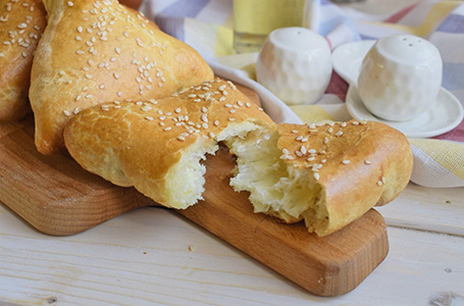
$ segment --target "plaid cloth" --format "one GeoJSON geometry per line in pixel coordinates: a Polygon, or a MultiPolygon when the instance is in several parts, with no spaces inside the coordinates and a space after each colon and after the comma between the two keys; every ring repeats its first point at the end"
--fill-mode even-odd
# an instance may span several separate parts
{"type": "MultiPolygon", "coordinates": [[[[233,44],[232,0],[144,0],[141,10],[148,17],[155,20],[164,31],[193,46],[206,58],[217,74],[252,88],[260,95],[265,109],[275,121],[299,123],[326,120],[348,120],[350,117],[343,102],[349,85],[335,73],[324,97],[316,105],[289,107],[254,80],[253,67],[257,54],[234,55],[233,44]]],[[[315,1],[318,5],[318,32],[326,37],[333,48],[345,42],[367,39],[376,39],[393,34],[407,33],[427,38],[438,47],[444,62],[443,86],[464,102],[464,1],[422,1],[387,16],[370,15],[350,9],[338,7],[327,0],[315,1]]],[[[429,139],[410,139],[415,161],[412,181],[423,186],[434,187],[464,187],[464,121],[457,127],[448,133],[429,139]]]]}

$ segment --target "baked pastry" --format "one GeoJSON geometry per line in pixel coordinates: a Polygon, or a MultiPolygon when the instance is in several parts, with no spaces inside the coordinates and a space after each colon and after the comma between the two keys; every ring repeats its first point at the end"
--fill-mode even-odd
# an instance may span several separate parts
{"type": "Polygon", "coordinates": [[[136,100],[168,96],[177,91],[213,78],[212,70],[195,50],[182,42],[160,31],[155,24],[150,22],[141,15],[120,4],[115,0],[73,0],[45,0],[44,3],[49,15],[48,24],[37,49],[32,69],[31,82],[29,96],[35,116],[35,140],[37,148],[42,154],[51,154],[64,148],[62,133],[67,120],[82,110],[95,105],[110,101],[129,99],[136,100]]]}
{"type": "Polygon", "coordinates": [[[73,118],[65,129],[64,137],[67,148],[74,159],[86,169],[120,186],[134,186],[140,191],[157,202],[166,206],[181,209],[189,207],[202,198],[205,168],[200,162],[218,149],[218,142],[224,141],[237,159],[237,166],[229,184],[237,191],[248,191],[256,213],[266,213],[289,223],[304,220],[309,231],[321,236],[327,235],[354,221],[375,205],[382,205],[394,199],[408,183],[412,169],[412,155],[406,137],[398,131],[380,123],[355,121],[320,124],[299,125],[285,124],[275,125],[258,107],[254,105],[229,82],[217,80],[196,87],[172,97],[156,100],[109,103],[83,111],[73,118]]]}
{"type": "Polygon", "coordinates": [[[321,124],[298,125],[280,124],[277,129],[253,131],[245,138],[234,137],[228,140],[230,151],[237,156],[237,165],[234,176],[229,183],[237,191],[250,191],[249,198],[254,207],[254,212],[270,214],[288,223],[298,222],[303,218],[309,231],[321,236],[327,235],[343,227],[361,216],[375,205],[382,205],[394,199],[406,186],[411,176],[413,160],[408,141],[402,133],[381,123],[352,121],[321,124]]]}
{"type": "Polygon", "coordinates": [[[72,157],[85,169],[101,176],[119,186],[132,186],[158,203],[173,208],[184,209],[194,204],[202,198],[205,168],[200,162],[208,154],[214,154],[218,147],[218,142],[233,137],[241,137],[253,130],[275,126],[270,118],[256,105],[251,103],[232,83],[217,79],[192,88],[175,96],[157,100],[153,99],[133,102],[117,102],[105,104],[82,111],[69,122],[64,131],[65,144],[72,157]]]}
{"type": "Polygon", "coordinates": [[[18,120],[25,116],[30,110],[27,94],[29,86],[30,72],[32,63],[33,53],[39,40],[46,23],[45,10],[41,0],[0,0],[0,121],[18,120]]]}

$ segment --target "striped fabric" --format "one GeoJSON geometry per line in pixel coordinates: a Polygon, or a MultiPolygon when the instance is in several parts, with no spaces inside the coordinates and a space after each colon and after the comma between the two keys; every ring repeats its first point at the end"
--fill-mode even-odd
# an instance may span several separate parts
{"type": "MultiPolygon", "coordinates": [[[[348,88],[347,83],[334,73],[326,95],[315,105],[294,107],[290,108],[262,86],[253,80],[254,75],[253,66],[257,54],[235,55],[232,47],[233,35],[232,0],[145,0],[141,9],[149,18],[154,19],[163,30],[195,47],[209,62],[217,74],[252,88],[261,96],[266,111],[278,122],[312,122],[324,120],[346,120],[350,118],[343,102],[348,88]]],[[[443,86],[464,102],[464,1],[447,1],[429,0],[421,1],[392,14],[383,16],[365,14],[351,9],[341,8],[326,0],[320,0],[318,33],[325,36],[333,48],[343,43],[363,39],[376,39],[393,34],[407,33],[425,37],[439,48],[444,62],[443,86]]],[[[415,158],[415,164],[412,181],[423,186],[434,187],[464,187],[464,120],[457,128],[445,134],[429,139],[410,139],[415,158]]]]}

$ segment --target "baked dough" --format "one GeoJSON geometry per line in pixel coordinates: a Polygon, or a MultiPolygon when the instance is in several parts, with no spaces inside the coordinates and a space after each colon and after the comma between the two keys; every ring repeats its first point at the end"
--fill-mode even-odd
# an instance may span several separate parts
{"type": "Polygon", "coordinates": [[[233,137],[242,137],[251,131],[274,126],[273,122],[258,106],[254,104],[231,83],[218,79],[212,82],[206,82],[176,96],[157,100],[149,100],[130,102],[118,102],[105,104],[82,111],[69,122],[64,131],[65,144],[72,157],[85,169],[101,176],[119,186],[132,186],[158,203],[168,207],[183,209],[195,204],[201,197],[204,190],[204,178],[205,168],[200,162],[209,154],[214,154],[218,147],[218,142],[233,137]]]}
{"type": "Polygon", "coordinates": [[[64,135],[66,146],[72,157],[86,169],[120,186],[134,186],[141,192],[162,205],[180,209],[189,207],[202,198],[205,168],[200,162],[218,149],[218,142],[223,141],[237,158],[237,166],[229,184],[237,191],[247,191],[256,213],[264,213],[278,218],[287,223],[292,223],[304,220],[309,231],[324,236],[336,231],[360,217],[375,205],[382,205],[394,199],[407,185],[412,171],[412,155],[406,137],[398,131],[381,123],[356,121],[302,125],[283,124],[277,125],[257,106],[253,105],[232,83],[217,79],[192,88],[173,97],[156,100],[109,103],[86,110],[78,114],[65,129],[64,135]]]}
{"type": "Polygon", "coordinates": [[[48,24],[37,49],[33,64],[29,96],[35,116],[35,140],[37,148],[43,154],[55,153],[64,147],[62,133],[67,121],[82,110],[95,105],[110,101],[131,99],[136,100],[168,96],[177,91],[213,78],[213,72],[199,54],[186,44],[160,31],[155,24],[150,22],[140,14],[133,11],[120,4],[115,0],[70,0],[45,0],[45,6],[49,15],[48,24]]]}
{"type": "Polygon", "coordinates": [[[45,10],[40,0],[22,0],[18,1],[10,0],[0,0],[0,121],[8,121],[21,119],[30,111],[30,107],[27,97],[33,53],[39,40],[46,23],[45,10]]]}
{"type": "Polygon", "coordinates": [[[331,123],[302,125],[280,124],[277,130],[258,130],[243,138],[231,138],[228,142],[231,152],[237,156],[237,166],[230,185],[237,191],[250,191],[249,197],[256,213],[264,213],[277,217],[287,223],[292,223],[304,220],[309,231],[321,236],[327,235],[339,229],[360,217],[373,206],[385,204],[392,200],[406,187],[412,172],[413,158],[407,139],[402,133],[381,123],[351,121],[331,123]]]}

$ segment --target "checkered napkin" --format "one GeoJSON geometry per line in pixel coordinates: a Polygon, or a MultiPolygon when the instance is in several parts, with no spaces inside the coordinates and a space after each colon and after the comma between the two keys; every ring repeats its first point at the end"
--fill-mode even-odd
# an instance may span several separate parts
{"type": "MultiPolygon", "coordinates": [[[[217,74],[252,88],[260,95],[265,109],[275,121],[296,123],[326,120],[349,120],[350,117],[343,102],[348,88],[347,83],[334,73],[328,89],[323,98],[315,105],[289,107],[261,85],[254,81],[254,64],[257,54],[235,55],[232,47],[233,33],[232,0],[144,0],[141,10],[148,17],[155,20],[164,31],[186,42],[195,48],[206,58],[217,74]]],[[[444,62],[443,86],[454,94],[464,104],[464,1],[423,1],[387,16],[369,15],[350,9],[338,7],[327,0],[320,0],[317,17],[319,21],[318,32],[326,37],[333,48],[345,42],[367,39],[374,39],[398,33],[407,33],[425,37],[438,47],[444,62]]],[[[412,182],[429,187],[464,187],[464,120],[458,127],[447,133],[430,139],[410,139],[415,161],[412,182]]]]}

